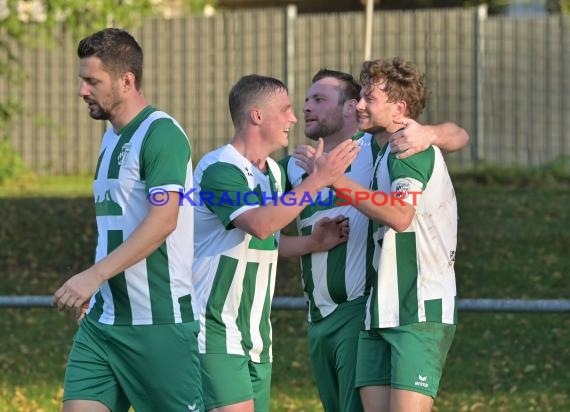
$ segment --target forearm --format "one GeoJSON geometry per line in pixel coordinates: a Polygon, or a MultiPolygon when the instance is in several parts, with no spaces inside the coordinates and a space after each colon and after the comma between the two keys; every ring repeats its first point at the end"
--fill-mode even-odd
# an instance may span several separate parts
{"type": "Polygon", "coordinates": [[[469,136],[467,132],[456,124],[451,122],[448,122],[436,125],[426,126],[431,137],[431,143],[445,152],[454,152],[463,149],[469,143],[469,136]]]}
{"type": "Polygon", "coordinates": [[[337,196],[342,203],[350,205],[356,208],[370,219],[392,228],[397,231],[403,231],[408,227],[412,220],[415,213],[415,208],[392,196],[392,193],[383,193],[371,191],[358,183],[345,177],[332,186],[337,192],[337,196]]]}
{"type": "Polygon", "coordinates": [[[310,235],[302,236],[289,236],[281,234],[279,242],[279,257],[290,258],[299,257],[311,253],[321,252],[323,250],[319,250],[319,245],[314,241],[310,235]]]}
{"type": "Polygon", "coordinates": [[[293,191],[287,192],[287,195],[277,199],[277,202],[264,206],[257,207],[247,211],[240,215],[233,221],[233,225],[258,238],[265,239],[280,230],[296,218],[300,213],[309,203],[306,199],[315,197],[320,187],[311,174],[297,187],[293,191]]]}
{"type": "Polygon", "coordinates": [[[172,207],[170,205],[152,207],[150,212],[147,216],[126,240],[112,252],[95,264],[91,269],[103,280],[107,280],[122,272],[142,260],[159,248],[176,227],[177,214],[177,210],[169,213],[165,210],[157,210],[157,208],[163,208],[172,207]],[[174,217],[171,213],[175,213],[174,217]]]}

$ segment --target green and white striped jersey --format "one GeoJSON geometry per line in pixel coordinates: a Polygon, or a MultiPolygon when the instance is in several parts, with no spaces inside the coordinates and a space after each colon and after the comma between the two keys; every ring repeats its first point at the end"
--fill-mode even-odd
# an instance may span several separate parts
{"type": "Polygon", "coordinates": [[[375,225],[375,252],[374,261],[379,274],[373,279],[371,293],[368,300],[365,321],[365,329],[391,327],[420,322],[457,323],[456,289],[454,269],[457,235],[457,209],[455,192],[442,155],[438,147],[433,146],[422,152],[400,161],[392,154],[388,143],[379,157],[372,182],[372,190],[378,190],[387,194],[389,198],[396,197],[415,207],[416,213],[409,227],[400,233],[386,226],[375,225]]]}
{"type": "MultiPolygon", "coordinates": [[[[110,128],[104,133],[93,186],[98,234],[96,261],[101,260],[125,241],[145,218],[151,208],[146,195],[151,191],[178,192],[192,187],[192,167],[189,141],[181,127],[173,118],[148,105],[117,134],[110,128]]],[[[117,325],[140,325],[188,322],[194,320],[191,295],[191,280],[193,207],[180,207],[177,228],[158,249],[144,259],[103,283],[91,300],[87,315],[102,323],[117,325]]]]}
{"type": "MultiPolygon", "coordinates": [[[[308,321],[318,321],[332,313],[340,303],[350,301],[369,293],[371,278],[376,274],[372,264],[373,249],[370,220],[354,207],[337,203],[347,203],[346,199],[339,198],[332,189],[327,188],[320,191],[313,200],[314,204],[307,206],[296,220],[298,230],[300,235],[308,235],[312,232],[314,224],[324,217],[332,218],[342,214],[349,218],[350,235],[348,242],[339,245],[329,251],[309,254],[301,256],[302,282],[305,298],[308,304],[308,321]]],[[[347,177],[366,187],[369,185],[375,158],[378,153],[379,148],[374,138],[369,134],[358,133],[352,138],[359,139],[361,151],[345,173],[347,177]]],[[[297,187],[308,175],[296,164],[294,158],[288,157],[281,161],[286,169],[288,186],[297,187]]]]}
{"type": "Polygon", "coordinates": [[[274,193],[280,195],[284,184],[280,166],[273,159],[267,158],[268,172],[262,173],[237,151],[233,145],[228,144],[204,156],[198,164],[195,173],[196,190],[194,200],[196,204],[195,239],[195,257],[193,265],[193,280],[198,296],[198,313],[200,321],[199,348],[201,353],[216,353],[247,355],[254,363],[272,362],[272,333],[270,321],[271,303],[274,291],[277,259],[278,239],[274,234],[263,241],[232,225],[232,221],[238,216],[247,211],[269,202],[274,193]]]}

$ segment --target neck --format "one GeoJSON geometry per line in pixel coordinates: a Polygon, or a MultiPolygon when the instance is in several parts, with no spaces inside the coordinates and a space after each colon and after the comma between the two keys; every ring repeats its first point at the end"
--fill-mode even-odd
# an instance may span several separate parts
{"type": "Polygon", "coordinates": [[[380,129],[379,131],[373,133],[374,136],[379,146],[382,147],[388,143],[392,135],[397,132],[402,128],[402,126],[398,124],[391,124],[391,125],[384,129],[380,129]]]}
{"type": "Polygon", "coordinates": [[[143,91],[138,91],[136,95],[127,99],[115,109],[116,111],[109,120],[115,132],[117,133],[140,113],[148,104],[148,103],[142,92],[143,91]]]}
{"type": "Polygon", "coordinates": [[[393,133],[386,130],[383,130],[373,134],[378,144],[381,148],[385,146],[389,141],[390,138],[393,133]]]}
{"type": "Polygon", "coordinates": [[[359,130],[355,127],[350,129],[348,128],[344,128],[340,131],[329,136],[323,137],[324,142],[323,151],[325,152],[329,152],[341,143],[351,138],[359,130]]]}
{"type": "Polygon", "coordinates": [[[265,148],[263,142],[262,142],[251,135],[236,132],[230,143],[236,150],[257,168],[262,171],[266,171],[266,161],[269,154],[265,148]]]}

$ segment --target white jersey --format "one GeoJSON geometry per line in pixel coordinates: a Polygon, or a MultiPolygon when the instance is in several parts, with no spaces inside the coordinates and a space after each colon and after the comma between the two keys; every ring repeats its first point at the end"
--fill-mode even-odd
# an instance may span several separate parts
{"type": "MultiPolygon", "coordinates": [[[[150,192],[158,190],[168,196],[168,192],[177,192],[192,188],[192,167],[189,141],[183,130],[174,119],[148,105],[127,125],[117,134],[110,127],[104,135],[93,186],[98,234],[96,261],[101,260],[124,242],[140,224],[150,211],[150,205],[147,197],[150,192]]],[[[87,315],[102,323],[118,325],[142,325],[187,322],[194,320],[191,295],[191,276],[192,248],[187,247],[193,243],[193,211],[191,207],[182,207],[179,212],[177,227],[159,248],[148,256],[102,284],[91,300],[87,315]]]]}
{"type": "Polygon", "coordinates": [[[283,175],[278,164],[271,159],[267,158],[268,172],[264,173],[255,167],[233,147],[229,144],[203,156],[198,164],[195,173],[196,190],[195,258],[193,266],[193,277],[199,300],[198,316],[200,321],[199,348],[201,353],[216,353],[247,355],[254,363],[272,362],[270,311],[274,290],[278,248],[277,237],[273,234],[263,241],[233,226],[232,221],[241,214],[266,202],[276,194],[281,194],[283,185],[283,175]]]}
{"type": "MultiPolygon", "coordinates": [[[[339,304],[350,301],[369,293],[370,279],[375,273],[372,264],[373,247],[369,230],[369,219],[354,207],[346,205],[348,200],[340,198],[332,189],[327,188],[320,191],[313,199],[313,203],[305,208],[296,220],[299,235],[309,235],[312,231],[315,223],[325,217],[333,218],[341,214],[349,218],[350,235],[348,241],[326,252],[308,254],[301,257],[302,275],[302,283],[305,297],[309,307],[308,316],[309,321],[318,321],[332,313],[339,304]]],[[[369,184],[373,169],[375,157],[380,149],[371,135],[359,133],[353,137],[359,140],[361,151],[345,173],[347,177],[367,187],[369,184]]],[[[286,168],[288,184],[294,188],[300,185],[307,176],[306,172],[295,164],[295,158],[287,157],[283,162],[286,168]]]]}
{"type": "Polygon", "coordinates": [[[390,327],[421,322],[456,323],[457,314],[454,266],[457,236],[457,210],[455,193],[442,155],[438,147],[432,146],[425,151],[398,161],[388,145],[379,157],[371,189],[386,193],[389,201],[397,202],[401,200],[415,207],[416,213],[409,227],[400,233],[386,226],[378,227],[374,235],[376,248],[374,261],[377,266],[378,274],[372,285],[371,293],[368,301],[365,322],[365,329],[390,327]]]}

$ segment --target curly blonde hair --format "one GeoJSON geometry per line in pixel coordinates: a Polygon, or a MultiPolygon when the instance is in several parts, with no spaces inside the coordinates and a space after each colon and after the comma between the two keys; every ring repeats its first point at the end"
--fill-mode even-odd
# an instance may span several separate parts
{"type": "Polygon", "coordinates": [[[363,89],[379,86],[387,94],[389,102],[404,101],[407,103],[407,116],[413,119],[417,119],[421,114],[425,106],[428,92],[424,84],[424,74],[412,63],[397,57],[389,59],[382,59],[367,61],[363,62],[360,77],[360,83],[363,89]]]}

